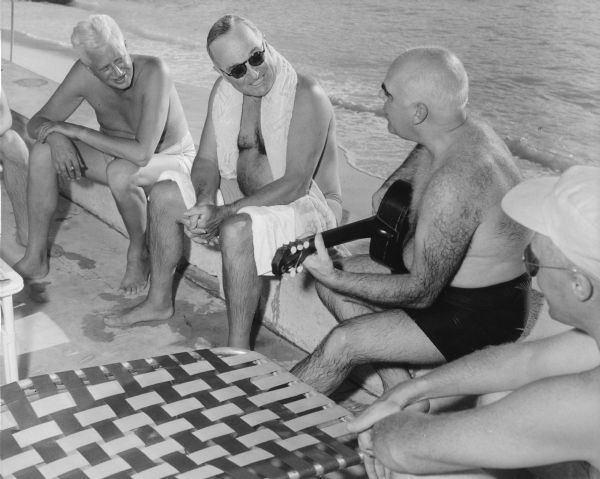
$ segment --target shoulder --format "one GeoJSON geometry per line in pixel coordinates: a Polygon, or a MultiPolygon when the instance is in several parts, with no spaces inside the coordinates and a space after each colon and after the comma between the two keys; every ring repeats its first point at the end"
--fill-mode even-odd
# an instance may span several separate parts
{"type": "Polygon", "coordinates": [[[61,94],[68,94],[85,96],[86,92],[90,92],[96,87],[99,81],[91,71],[81,60],[77,60],[73,65],[61,83],[55,93],[56,93],[60,90],[61,94]]]}
{"type": "Polygon", "coordinates": [[[214,103],[216,97],[224,81],[223,77],[219,76],[215,81],[211,89],[208,102],[209,106],[209,113],[211,110],[211,108],[214,103]]]}
{"type": "Polygon", "coordinates": [[[313,111],[328,116],[334,112],[330,101],[326,93],[317,81],[310,77],[301,74],[297,74],[298,78],[294,108],[295,111],[313,111]]]}
{"type": "Polygon", "coordinates": [[[139,80],[162,79],[171,79],[171,75],[170,70],[166,62],[161,58],[153,56],[135,55],[130,55],[139,80]]]}
{"type": "Polygon", "coordinates": [[[67,83],[80,82],[86,82],[92,79],[96,79],[96,78],[89,68],[81,60],[77,60],[72,66],[62,83],[63,84],[67,83]]]}

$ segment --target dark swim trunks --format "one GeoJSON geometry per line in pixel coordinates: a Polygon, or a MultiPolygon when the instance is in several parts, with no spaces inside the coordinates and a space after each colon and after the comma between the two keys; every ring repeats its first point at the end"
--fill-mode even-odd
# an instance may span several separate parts
{"type": "Polygon", "coordinates": [[[449,362],[489,345],[496,345],[517,340],[523,332],[528,312],[527,301],[531,282],[529,275],[525,274],[507,282],[482,288],[467,288],[447,287],[440,295],[433,305],[425,309],[403,309],[423,331],[449,362]]]}

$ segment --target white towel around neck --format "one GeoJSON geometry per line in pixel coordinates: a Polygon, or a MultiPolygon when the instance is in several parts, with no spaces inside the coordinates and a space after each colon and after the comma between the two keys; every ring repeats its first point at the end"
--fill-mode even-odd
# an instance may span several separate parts
{"type": "MultiPolygon", "coordinates": [[[[268,159],[274,179],[281,178],[285,173],[288,133],[294,105],[297,81],[297,75],[290,63],[271,46],[266,43],[266,48],[271,59],[275,73],[275,81],[270,91],[261,99],[261,130],[268,159]]],[[[221,176],[228,179],[236,178],[236,170],[239,153],[238,144],[243,101],[243,94],[236,89],[226,80],[222,80],[215,94],[212,111],[212,117],[215,129],[218,161],[221,176]]]]}

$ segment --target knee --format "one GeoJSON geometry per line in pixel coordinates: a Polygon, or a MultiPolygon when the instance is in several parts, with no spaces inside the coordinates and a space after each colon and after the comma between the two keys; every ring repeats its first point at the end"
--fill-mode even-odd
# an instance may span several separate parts
{"type": "Polygon", "coordinates": [[[40,166],[45,165],[51,166],[51,152],[50,148],[48,144],[36,141],[31,149],[29,156],[29,161],[30,165],[34,165],[39,168],[40,166]]]}
{"type": "Polygon", "coordinates": [[[137,180],[136,175],[138,168],[132,163],[126,160],[120,159],[115,159],[109,163],[106,169],[107,180],[109,188],[114,192],[124,191],[128,190],[132,187],[137,185],[137,180]]]}
{"type": "Polygon", "coordinates": [[[250,217],[246,214],[237,214],[226,219],[221,225],[219,235],[219,241],[223,252],[232,249],[238,249],[241,247],[245,248],[252,244],[252,223],[250,217]]]}
{"type": "Polygon", "coordinates": [[[338,361],[350,364],[352,364],[354,360],[353,349],[352,347],[358,339],[354,337],[353,329],[350,323],[345,322],[338,325],[328,333],[322,345],[326,354],[332,356],[336,357],[338,361]]]}
{"type": "Polygon", "coordinates": [[[151,188],[148,197],[148,209],[152,217],[179,217],[185,210],[185,205],[179,189],[175,182],[170,180],[157,182],[151,188]]]}
{"type": "Polygon", "coordinates": [[[3,154],[19,150],[26,150],[26,146],[22,138],[16,131],[10,129],[6,131],[0,137],[0,150],[3,154]]]}

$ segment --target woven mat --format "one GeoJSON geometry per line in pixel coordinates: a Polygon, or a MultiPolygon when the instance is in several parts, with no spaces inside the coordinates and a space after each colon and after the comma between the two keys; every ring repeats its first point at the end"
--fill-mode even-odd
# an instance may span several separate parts
{"type": "Polygon", "coordinates": [[[164,478],[295,478],[312,477],[360,463],[360,457],[353,447],[344,422],[349,413],[258,353],[222,349],[202,350],[33,377],[1,387],[0,471],[4,477],[31,478],[164,478]]]}

